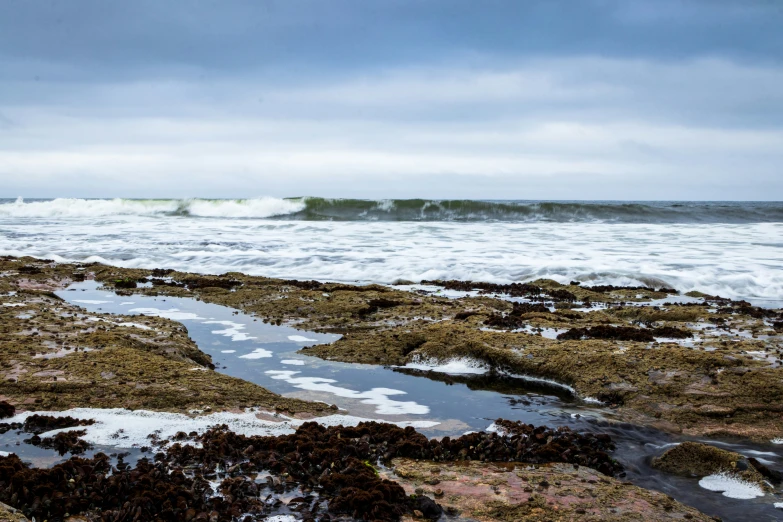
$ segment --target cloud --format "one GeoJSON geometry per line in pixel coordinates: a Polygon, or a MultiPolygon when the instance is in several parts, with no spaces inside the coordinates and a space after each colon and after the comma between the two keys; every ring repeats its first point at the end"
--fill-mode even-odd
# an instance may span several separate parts
{"type": "Polygon", "coordinates": [[[23,105],[3,108],[22,128],[0,129],[0,163],[10,185],[25,194],[40,196],[40,187],[70,186],[73,196],[91,186],[92,195],[118,196],[117,187],[137,186],[136,194],[184,196],[264,194],[272,190],[286,191],[272,195],[313,192],[341,196],[339,187],[360,180],[377,180],[379,189],[363,195],[377,198],[394,183],[406,183],[405,195],[438,194],[443,176],[454,175],[483,180],[482,197],[508,197],[507,187],[530,182],[548,188],[537,192],[555,197],[574,196],[562,186],[559,176],[578,176],[586,181],[585,198],[600,198],[606,183],[627,187],[626,198],[644,198],[647,184],[671,183],[669,197],[682,197],[683,178],[693,181],[688,197],[699,198],[698,188],[706,183],[725,188],[724,198],[736,193],[736,185],[758,180],[756,197],[763,198],[774,181],[783,156],[783,130],[774,117],[783,100],[774,86],[783,83],[783,72],[775,67],[744,67],[726,61],[706,60],[675,64],[590,58],[540,61],[485,70],[440,67],[392,70],[326,84],[292,85],[289,89],[257,87],[252,81],[226,81],[206,85],[189,81],[75,85],[57,92],[47,105],[23,105]],[[743,108],[754,103],[765,110],[748,115],[743,108]]]}
{"type": "Polygon", "coordinates": [[[783,14],[764,3],[717,2],[505,2],[490,0],[479,9],[467,1],[317,2],[306,0],[193,4],[187,8],[144,0],[132,4],[78,0],[46,10],[27,2],[10,2],[0,7],[0,196],[237,196],[309,194],[335,196],[395,197],[584,198],[764,199],[783,193],[783,90],[783,62],[771,50],[783,37],[771,28],[783,14]]]}

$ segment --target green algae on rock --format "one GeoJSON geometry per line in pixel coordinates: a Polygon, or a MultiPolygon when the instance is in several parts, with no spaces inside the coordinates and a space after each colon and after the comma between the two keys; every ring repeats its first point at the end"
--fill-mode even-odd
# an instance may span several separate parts
{"type": "Polygon", "coordinates": [[[780,481],[779,475],[767,468],[755,459],[749,459],[740,454],[705,444],[687,441],[667,450],[660,456],[652,460],[652,466],[665,472],[686,477],[705,477],[710,475],[723,474],[745,483],[757,485],[762,491],[769,492],[773,491],[769,481],[780,481]]]}

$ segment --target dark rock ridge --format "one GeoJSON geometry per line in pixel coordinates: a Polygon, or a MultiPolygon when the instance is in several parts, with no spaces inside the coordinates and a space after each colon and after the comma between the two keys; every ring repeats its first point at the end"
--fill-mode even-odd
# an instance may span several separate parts
{"type": "Polygon", "coordinates": [[[692,333],[682,329],[673,327],[665,327],[645,329],[632,327],[619,327],[604,325],[593,326],[595,327],[581,328],[573,328],[558,335],[557,340],[564,340],[603,339],[609,340],[645,342],[655,342],[655,337],[675,338],[679,339],[692,337],[692,333]]]}

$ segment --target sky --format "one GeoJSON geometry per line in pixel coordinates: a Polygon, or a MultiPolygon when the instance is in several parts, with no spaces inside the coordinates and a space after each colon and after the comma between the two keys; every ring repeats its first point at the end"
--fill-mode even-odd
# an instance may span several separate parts
{"type": "Polygon", "coordinates": [[[303,196],[391,198],[706,200],[783,200],[783,1],[779,0],[481,0],[133,0],[1,0],[0,5],[0,197],[214,197],[303,196]]]}

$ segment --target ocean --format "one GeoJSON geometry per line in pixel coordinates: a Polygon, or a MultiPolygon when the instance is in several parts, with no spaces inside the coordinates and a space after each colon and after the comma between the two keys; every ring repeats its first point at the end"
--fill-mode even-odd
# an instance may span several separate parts
{"type": "Polygon", "coordinates": [[[126,267],[162,267],[201,273],[241,272],[274,277],[360,283],[389,283],[438,279],[476,280],[503,283],[549,278],[566,283],[572,281],[596,284],[668,286],[684,292],[695,290],[774,307],[783,305],[783,202],[684,202],[409,200],[375,200],[267,197],[231,200],[182,199],[0,199],[0,255],[31,255],[61,261],[93,261],[126,267]]]}

